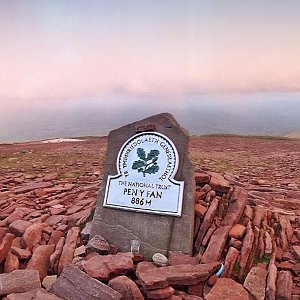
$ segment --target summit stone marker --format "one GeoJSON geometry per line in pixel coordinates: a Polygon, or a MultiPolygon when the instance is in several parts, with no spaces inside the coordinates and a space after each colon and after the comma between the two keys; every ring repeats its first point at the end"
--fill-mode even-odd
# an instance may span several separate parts
{"type": "Polygon", "coordinates": [[[153,254],[158,252],[166,255],[171,252],[180,251],[187,254],[192,254],[194,214],[194,178],[193,167],[187,156],[189,137],[187,133],[177,122],[171,114],[163,113],[124,126],[118,129],[111,131],[108,137],[108,144],[104,174],[102,184],[98,194],[97,203],[92,225],[91,237],[100,234],[111,244],[117,245],[121,251],[131,251],[131,240],[140,240],[140,252],[149,260],[153,254]]]}

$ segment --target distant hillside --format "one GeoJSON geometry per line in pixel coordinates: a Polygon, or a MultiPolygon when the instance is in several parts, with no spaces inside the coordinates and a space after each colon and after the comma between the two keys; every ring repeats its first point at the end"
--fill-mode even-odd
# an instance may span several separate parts
{"type": "Polygon", "coordinates": [[[293,138],[300,139],[300,131],[296,131],[298,132],[294,132],[287,135],[285,137],[289,138],[293,138]]]}

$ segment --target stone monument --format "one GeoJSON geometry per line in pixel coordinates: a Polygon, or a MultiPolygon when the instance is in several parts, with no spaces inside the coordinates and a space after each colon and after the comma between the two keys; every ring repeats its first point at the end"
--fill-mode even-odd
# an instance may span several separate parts
{"type": "Polygon", "coordinates": [[[170,252],[179,251],[188,254],[192,254],[194,215],[194,180],[193,167],[187,156],[189,137],[186,131],[182,129],[171,114],[163,113],[124,126],[118,129],[111,131],[108,137],[108,144],[104,174],[102,184],[98,194],[97,203],[92,225],[91,237],[98,234],[105,238],[109,243],[117,245],[121,251],[132,251],[132,241],[140,241],[140,252],[149,260],[153,254],[158,252],[166,255],[170,252]]]}

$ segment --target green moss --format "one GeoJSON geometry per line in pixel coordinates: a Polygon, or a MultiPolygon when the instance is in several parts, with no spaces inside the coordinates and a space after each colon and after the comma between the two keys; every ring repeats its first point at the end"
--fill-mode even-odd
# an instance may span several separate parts
{"type": "Polygon", "coordinates": [[[241,267],[239,263],[237,261],[234,265],[233,270],[233,275],[235,276],[239,276],[240,270],[241,272],[241,267]]]}
{"type": "Polygon", "coordinates": [[[77,225],[80,229],[81,232],[84,228],[85,228],[86,224],[81,223],[77,225]]]}
{"type": "Polygon", "coordinates": [[[253,265],[255,266],[260,263],[262,263],[266,265],[268,265],[270,263],[271,257],[268,255],[262,255],[264,256],[260,259],[255,255],[253,259],[253,265]]]}

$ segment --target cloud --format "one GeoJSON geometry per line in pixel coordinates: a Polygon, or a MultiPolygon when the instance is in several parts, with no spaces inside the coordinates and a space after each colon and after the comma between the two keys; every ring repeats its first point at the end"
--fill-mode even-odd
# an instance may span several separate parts
{"type": "Polygon", "coordinates": [[[197,6],[196,2],[190,1],[185,5],[176,4],[163,11],[159,5],[136,5],[123,4],[122,11],[116,6],[93,3],[84,7],[78,3],[69,9],[70,1],[56,1],[46,6],[29,1],[30,5],[3,5],[0,21],[0,95],[1,99],[37,100],[62,99],[84,97],[95,97],[113,92],[120,92],[138,95],[209,93],[293,92],[300,92],[299,22],[293,5],[289,7],[288,15],[289,19],[282,15],[281,5],[271,5],[268,15],[261,15],[262,7],[248,4],[240,6],[238,15],[233,9],[231,0],[229,7],[222,5],[197,6]]]}

